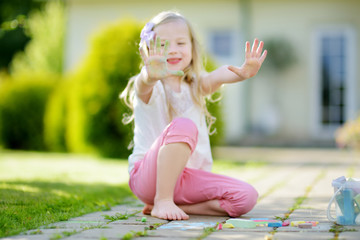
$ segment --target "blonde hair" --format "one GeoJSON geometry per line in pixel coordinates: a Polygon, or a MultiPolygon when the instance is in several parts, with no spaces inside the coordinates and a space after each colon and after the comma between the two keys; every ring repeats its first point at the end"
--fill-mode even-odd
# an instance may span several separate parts
{"type": "MultiPolygon", "coordinates": [[[[210,130],[213,123],[215,122],[216,118],[211,115],[208,111],[206,105],[205,97],[202,90],[201,86],[199,82],[200,76],[204,69],[203,63],[205,59],[202,57],[200,45],[195,36],[194,30],[184,16],[177,12],[169,11],[159,13],[149,22],[155,24],[152,30],[158,26],[172,21],[180,20],[186,23],[188,27],[192,46],[192,59],[189,65],[184,70],[184,75],[181,80],[185,82],[190,85],[191,93],[193,100],[203,111],[205,115],[208,126],[209,134],[212,134],[215,130],[211,132],[210,130]]],[[[133,101],[135,94],[134,82],[137,76],[138,75],[131,77],[126,87],[120,96],[128,107],[132,110],[132,115],[124,114],[123,123],[126,124],[130,123],[134,119],[133,106],[133,101]]],[[[176,111],[171,104],[169,100],[167,102],[169,117],[170,122],[176,114],[176,111]]],[[[167,95],[166,97],[167,101],[168,99],[167,95]]],[[[211,100],[211,96],[209,99],[211,100]]]]}

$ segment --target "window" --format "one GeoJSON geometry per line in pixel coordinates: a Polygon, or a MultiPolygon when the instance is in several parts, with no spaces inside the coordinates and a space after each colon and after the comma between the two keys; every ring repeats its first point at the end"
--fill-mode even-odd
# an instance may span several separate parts
{"type": "Polygon", "coordinates": [[[321,58],[320,62],[321,70],[321,77],[320,81],[321,85],[321,123],[324,125],[340,125],[344,123],[345,119],[345,98],[347,89],[346,88],[346,71],[345,67],[346,63],[346,38],[342,33],[331,36],[323,36],[321,39],[321,58]]]}
{"type": "Polygon", "coordinates": [[[233,46],[233,34],[229,31],[215,31],[217,32],[213,32],[210,40],[211,42],[211,49],[213,54],[218,57],[230,57],[232,54],[231,50],[233,46]]]}
{"type": "Polygon", "coordinates": [[[312,45],[314,54],[311,60],[311,65],[314,75],[316,81],[312,81],[313,92],[315,99],[313,110],[314,110],[314,135],[321,138],[333,138],[336,129],[350,119],[356,118],[356,102],[355,69],[357,65],[356,60],[356,48],[355,33],[353,29],[347,26],[326,26],[316,30],[314,36],[314,41],[312,45]]]}

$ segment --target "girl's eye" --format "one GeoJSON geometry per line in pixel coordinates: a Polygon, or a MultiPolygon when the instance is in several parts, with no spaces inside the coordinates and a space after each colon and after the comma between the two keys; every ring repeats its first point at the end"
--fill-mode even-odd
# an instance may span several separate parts
{"type": "Polygon", "coordinates": [[[179,42],[178,45],[185,45],[185,42],[179,42]]]}

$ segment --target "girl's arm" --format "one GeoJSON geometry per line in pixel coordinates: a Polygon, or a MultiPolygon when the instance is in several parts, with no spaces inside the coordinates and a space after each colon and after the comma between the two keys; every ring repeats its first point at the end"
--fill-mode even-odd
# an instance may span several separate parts
{"type": "Polygon", "coordinates": [[[144,103],[148,103],[151,97],[153,88],[156,83],[156,81],[151,81],[148,76],[148,74],[145,67],[143,67],[141,71],[138,75],[135,80],[135,91],[137,95],[144,103]]]}
{"type": "Polygon", "coordinates": [[[210,73],[203,75],[201,79],[202,89],[205,95],[207,94],[211,94],[224,84],[227,83],[233,83],[242,81],[252,77],[256,75],[260,68],[267,55],[267,51],[262,52],[264,43],[261,40],[260,44],[258,39],[255,39],[251,51],[250,48],[250,43],[246,41],[245,56],[245,60],[242,66],[238,67],[232,66],[223,66],[210,73]]]}

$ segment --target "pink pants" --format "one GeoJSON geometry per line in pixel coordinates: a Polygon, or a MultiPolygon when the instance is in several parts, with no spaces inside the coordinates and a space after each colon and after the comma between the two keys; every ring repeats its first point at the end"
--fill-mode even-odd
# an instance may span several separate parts
{"type": "MultiPolygon", "coordinates": [[[[258,193],[252,186],[245,182],[229,177],[197,169],[185,168],[179,177],[174,192],[174,201],[177,205],[194,204],[211,200],[219,200],[220,206],[232,217],[237,217],[250,211],[256,204],[258,193]]],[[[134,169],[130,173],[129,185],[134,194],[142,201],[147,204],[153,204],[156,191],[157,158],[159,150],[161,146],[173,143],[188,143],[192,153],[196,147],[198,131],[196,126],[190,119],[184,118],[176,118],[171,122],[150,148],[143,159],[135,163],[134,169]]]]}

